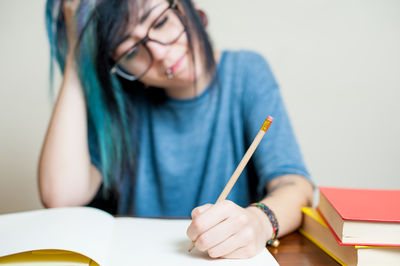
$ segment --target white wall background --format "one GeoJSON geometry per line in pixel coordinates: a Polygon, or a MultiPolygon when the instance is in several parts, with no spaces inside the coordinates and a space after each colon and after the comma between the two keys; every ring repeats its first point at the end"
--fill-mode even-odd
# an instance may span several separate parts
{"type": "MultiPolygon", "coordinates": [[[[293,1],[253,0],[249,1],[229,0],[197,0],[198,5],[205,9],[209,16],[209,30],[215,45],[219,49],[251,49],[260,52],[268,59],[279,83],[307,164],[317,185],[376,188],[400,189],[400,125],[398,119],[400,110],[400,0],[339,0],[333,1],[323,0],[293,1]]],[[[41,146],[51,111],[51,103],[48,92],[48,47],[44,24],[44,0],[0,0],[0,195],[0,213],[40,208],[36,179],[36,167],[41,146]]]]}

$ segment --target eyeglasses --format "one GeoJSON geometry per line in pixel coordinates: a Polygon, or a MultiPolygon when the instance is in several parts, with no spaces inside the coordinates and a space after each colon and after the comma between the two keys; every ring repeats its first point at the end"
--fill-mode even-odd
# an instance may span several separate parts
{"type": "Polygon", "coordinates": [[[149,28],[144,38],[130,48],[116,60],[114,65],[111,70],[112,73],[116,73],[122,77],[129,80],[134,81],[144,76],[151,67],[154,59],[150,50],[146,45],[149,40],[164,45],[170,45],[177,41],[185,31],[185,28],[182,17],[177,7],[177,0],[172,0],[169,5],[154,21],[149,28]]]}

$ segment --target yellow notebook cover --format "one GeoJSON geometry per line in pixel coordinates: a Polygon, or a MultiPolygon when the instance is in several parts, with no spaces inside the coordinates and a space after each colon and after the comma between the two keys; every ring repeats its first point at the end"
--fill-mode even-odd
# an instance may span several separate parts
{"type": "Polygon", "coordinates": [[[336,240],[329,228],[317,211],[313,208],[307,207],[302,208],[303,216],[303,223],[299,231],[303,235],[314,243],[341,265],[399,265],[400,257],[400,247],[362,246],[340,245],[336,240]]]}
{"type": "Polygon", "coordinates": [[[68,251],[56,250],[40,250],[36,251],[23,252],[18,254],[16,254],[3,257],[0,257],[0,265],[19,266],[27,266],[40,265],[47,266],[45,265],[60,266],[100,266],[90,259],[80,254],[68,251]]]}
{"type": "Polygon", "coordinates": [[[302,227],[298,231],[315,244],[336,261],[342,265],[356,265],[357,258],[356,249],[352,246],[339,246],[334,238],[331,233],[328,227],[324,221],[315,209],[310,207],[303,207],[302,211],[304,215],[302,227]],[[317,223],[312,223],[313,220],[317,223]]]}

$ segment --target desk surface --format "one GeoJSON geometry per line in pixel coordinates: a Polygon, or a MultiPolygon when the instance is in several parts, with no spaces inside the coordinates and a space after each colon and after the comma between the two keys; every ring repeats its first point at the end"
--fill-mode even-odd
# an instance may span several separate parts
{"type": "Polygon", "coordinates": [[[278,262],[281,266],[290,265],[339,265],[339,264],[314,244],[299,233],[295,232],[284,237],[280,239],[280,245],[276,248],[268,247],[268,249],[278,262]]]}

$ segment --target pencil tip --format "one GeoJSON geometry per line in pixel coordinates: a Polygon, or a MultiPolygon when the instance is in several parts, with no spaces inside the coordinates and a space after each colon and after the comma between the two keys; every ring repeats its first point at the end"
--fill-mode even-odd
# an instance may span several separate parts
{"type": "Polygon", "coordinates": [[[195,245],[195,241],[194,243],[193,241],[189,249],[188,248],[188,252],[191,252],[193,249],[195,245]]]}

